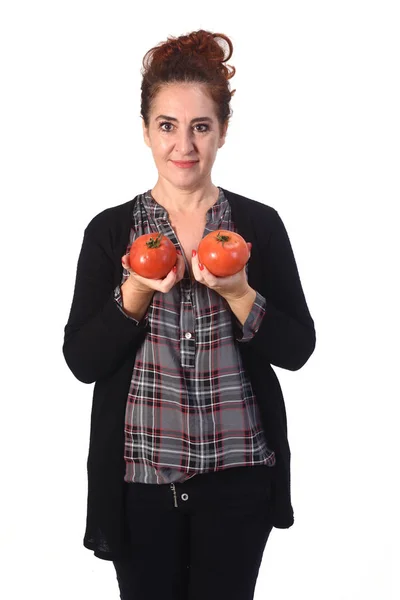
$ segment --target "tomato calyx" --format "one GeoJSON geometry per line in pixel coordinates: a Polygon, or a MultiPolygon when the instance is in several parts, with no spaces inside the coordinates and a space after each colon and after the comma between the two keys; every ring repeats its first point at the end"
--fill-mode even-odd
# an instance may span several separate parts
{"type": "Polygon", "coordinates": [[[163,234],[160,232],[156,238],[154,240],[152,236],[146,243],[146,245],[149,249],[154,248],[159,248],[161,243],[161,241],[163,234]]]}
{"type": "Polygon", "coordinates": [[[225,235],[221,235],[221,233],[219,232],[216,237],[217,242],[222,243],[222,247],[224,244],[224,243],[229,241],[230,237],[231,236],[225,235]]]}

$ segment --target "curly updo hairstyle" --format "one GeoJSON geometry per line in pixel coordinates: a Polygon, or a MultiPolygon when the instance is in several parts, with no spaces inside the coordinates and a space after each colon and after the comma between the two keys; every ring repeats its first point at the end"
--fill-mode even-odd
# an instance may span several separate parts
{"type": "Polygon", "coordinates": [[[214,33],[200,29],[187,35],[176,37],[168,37],[166,41],[154,47],[146,53],[143,59],[141,94],[141,115],[146,126],[149,127],[149,115],[152,102],[163,85],[171,83],[204,83],[209,95],[215,103],[218,121],[222,127],[232,115],[229,103],[236,90],[230,91],[229,79],[233,77],[236,71],[234,67],[224,64],[232,57],[233,47],[232,42],[226,35],[219,33],[214,33]],[[221,40],[227,44],[228,48],[222,46],[217,40],[221,40]]]}

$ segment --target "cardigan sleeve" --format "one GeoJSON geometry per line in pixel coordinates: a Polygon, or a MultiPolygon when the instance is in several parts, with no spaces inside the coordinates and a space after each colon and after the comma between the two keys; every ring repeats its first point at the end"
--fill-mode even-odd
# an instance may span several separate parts
{"type": "MultiPolygon", "coordinates": [[[[125,312],[123,308],[123,302],[122,297],[121,286],[119,283],[114,290],[114,299],[118,308],[126,318],[128,318],[135,322],[138,326],[139,322],[139,321],[133,317],[132,317],[125,312]]],[[[148,318],[146,314],[144,318],[145,319],[147,323],[148,322],[148,318]]]]}
{"type": "Polygon", "coordinates": [[[104,243],[100,241],[98,231],[92,223],[86,228],[77,266],[75,285],[68,321],[64,329],[63,354],[68,366],[77,379],[85,383],[92,383],[113,373],[129,355],[133,356],[144,339],[147,329],[146,319],[140,322],[128,318],[120,309],[115,299],[115,288],[114,283],[115,267],[112,259],[106,251],[104,243]]]}
{"type": "Polygon", "coordinates": [[[256,291],[256,297],[249,314],[243,325],[240,322],[236,317],[234,317],[235,337],[236,341],[241,342],[247,342],[251,340],[260,327],[265,311],[266,300],[260,293],[256,291]]]}
{"type": "Polygon", "coordinates": [[[252,339],[246,343],[247,347],[264,354],[270,364],[293,371],[300,369],[307,361],[315,349],[316,339],[314,322],[310,314],[302,287],[294,255],[287,231],[279,214],[274,209],[274,220],[270,235],[267,242],[259,246],[261,251],[258,256],[261,272],[265,281],[266,298],[265,311],[260,327],[252,339]]]}

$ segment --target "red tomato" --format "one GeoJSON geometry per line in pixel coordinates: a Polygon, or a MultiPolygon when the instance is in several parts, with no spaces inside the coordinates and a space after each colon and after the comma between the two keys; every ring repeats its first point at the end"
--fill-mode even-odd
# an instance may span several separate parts
{"type": "Polygon", "coordinates": [[[176,263],[177,255],[175,247],[169,238],[161,233],[150,233],[138,237],[133,243],[130,250],[129,257],[130,266],[134,272],[143,277],[153,279],[160,279],[165,277],[176,263]]]}
{"type": "Polygon", "coordinates": [[[223,277],[235,274],[241,270],[247,262],[250,254],[247,244],[243,237],[234,232],[226,230],[220,230],[207,234],[201,241],[198,248],[199,262],[205,265],[206,267],[213,275],[223,277]]]}

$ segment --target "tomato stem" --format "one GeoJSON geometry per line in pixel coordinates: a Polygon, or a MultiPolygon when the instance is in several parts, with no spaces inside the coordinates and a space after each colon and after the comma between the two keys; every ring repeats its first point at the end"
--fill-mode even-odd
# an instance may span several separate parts
{"type": "Polygon", "coordinates": [[[156,238],[154,240],[152,236],[146,243],[147,247],[150,248],[156,248],[160,247],[161,241],[163,234],[160,232],[156,238]]]}
{"type": "Polygon", "coordinates": [[[221,233],[219,232],[216,237],[217,242],[218,242],[222,243],[222,247],[223,246],[225,242],[229,241],[230,237],[231,236],[225,235],[221,235],[221,233]]]}

